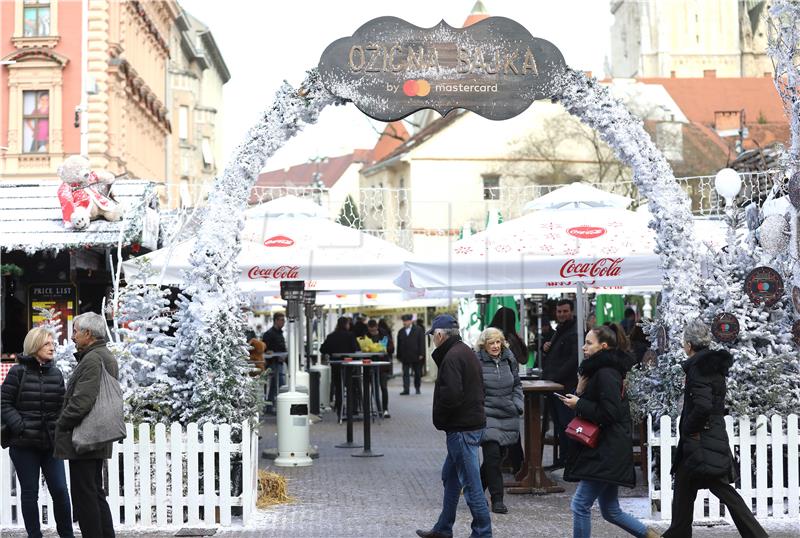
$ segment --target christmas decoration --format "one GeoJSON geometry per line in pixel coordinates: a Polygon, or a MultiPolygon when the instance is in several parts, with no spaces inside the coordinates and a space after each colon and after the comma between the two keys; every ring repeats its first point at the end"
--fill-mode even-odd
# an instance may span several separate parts
{"type": "Polygon", "coordinates": [[[794,286],[792,290],[792,299],[794,307],[797,313],[800,314],[800,287],[796,286],[794,286]]]}
{"type": "Polygon", "coordinates": [[[738,320],[733,314],[725,312],[717,315],[712,322],[711,330],[712,334],[718,342],[730,343],[735,341],[738,336],[740,328],[738,320]]]}
{"type": "Polygon", "coordinates": [[[748,273],[745,279],[745,291],[752,302],[756,304],[762,303],[767,307],[771,307],[780,299],[783,294],[784,288],[783,279],[779,273],[770,267],[762,266],[754,269],[748,273]]]}
{"type": "Polygon", "coordinates": [[[800,172],[795,172],[792,176],[787,183],[786,187],[788,192],[789,198],[792,204],[796,209],[800,210],[800,172]]]}
{"type": "Polygon", "coordinates": [[[86,229],[91,221],[101,217],[109,221],[117,221],[121,219],[123,214],[123,207],[110,197],[110,186],[114,180],[114,175],[105,171],[92,171],[86,158],[79,155],[74,155],[67,158],[58,169],[57,173],[62,183],[58,190],[58,197],[61,204],[63,221],[70,224],[76,229],[81,230],[86,229]]]}
{"type": "Polygon", "coordinates": [[[782,215],[775,214],[766,217],[758,229],[757,234],[760,246],[769,254],[774,256],[780,253],[784,253],[788,249],[790,236],[789,223],[782,215]]]}
{"type": "Polygon", "coordinates": [[[800,320],[796,320],[798,321],[795,321],[792,327],[792,334],[794,343],[799,347],[800,347],[800,320]]]}

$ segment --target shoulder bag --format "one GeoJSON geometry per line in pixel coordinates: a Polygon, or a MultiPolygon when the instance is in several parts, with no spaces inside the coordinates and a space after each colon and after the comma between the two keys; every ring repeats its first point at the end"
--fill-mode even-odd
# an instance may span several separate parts
{"type": "Polygon", "coordinates": [[[104,360],[101,356],[101,375],[98,395],[91,410],[73,430],[72,437],[72,442],[76,452],[82,454],[103,448],[107,443],[118,441],[126,437],[126,432],[124,420],[123,399],[122,390],[118,381],[106,369],[104,360]]]}
{"type": "MultiPolygon", "coordinates": [[[[599,442],[601,430],[600,426],[582,417],[574,417],[567,426],[564,433],[571,439],[581,444],[590,448],[596,448],[599,442]]],[[[620,398],[624,398],[625,390],[624,379],[620,398]]]]}

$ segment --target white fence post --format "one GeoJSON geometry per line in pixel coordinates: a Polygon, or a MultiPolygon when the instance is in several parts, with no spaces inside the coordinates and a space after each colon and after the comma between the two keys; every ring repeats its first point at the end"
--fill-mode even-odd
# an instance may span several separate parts
{"type": "MultiPolygon", "coordinates": [[[[724,417],[731,451],[739,456],[740,484],[739,493],[749,508],[754,511],[758,519],[797,518],[800,514],[800,433],[798,429],[798,415],[792,414],[785,418],[776,415],[769,418],[762,415],[757,417],[755,423],[755,436],[751,432],[751,420],[745,416],[735,420],[731,417],[724,417]]],[[[656,432],[652,429],[653,420],[648,420],[648,443],[651,448],[648,457],[653,459],[657,446],[660,459],[659,470],[661,476],[655,477],[655,469],[650,465],[650,485],[648,489],[651,502],[661,500],[661,520],[671,519],[672,487],[669,472],[672,462],[671,449],[679,437],[679,424],[676,425],[674,438],[669,417],[660,417],[660,431],[656,432]],[[655,488],[655,480],[659,480],[659,487],[655,488]]],[[[695,521],[717,522],[721,517],[731,523],[730,513],[721,506],[719,500],[707,491],[698,492],[698,497],[693,508],[695,521]]]]}
{"type": "MultiPolygon", "coordinates": [[[[231,443],[231,424],[204,423],[202,444],[198,437],[198,426],[192,422],[184,430],[180,424],[140,424],[136,427],[126,423],[127,438],[113,445],[112,456],[108,463],[108,502],[115,527],[132,528],[136,527],[165,529],[169,527],[231,525],[234,507],[242,506],[242,522],[246,522],[251,516],[255,507],[258,465],[258,433],[245,421],[242,426],[242,443],[231,443]],[[234,497],[232,493],[231,466],[234,456],[242,462],[241,476],[242,492],[234,497]],[[202,476],[199,470],[202,456],[202,476]]],[[[0,450],[0,525],[5,528],[23,528],[19,482],[7,450],[0,450]]],[[[39,506],[47,508],[42,528],[55,528],[51,498],[43,485],[39,493],[39,506]]]]}

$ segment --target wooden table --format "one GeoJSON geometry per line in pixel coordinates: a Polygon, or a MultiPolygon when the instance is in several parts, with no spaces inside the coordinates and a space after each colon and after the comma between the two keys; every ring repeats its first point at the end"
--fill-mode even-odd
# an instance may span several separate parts
{"type": "Polygon", "coordinates": [[[563,492],[564,488],[551,480],[543,470],[542,459],[541,396],[554,392],[563,391],[563,385],[549,381],[538,380],[536,381],[522,381],[525,408],[524,413],[525,420],[524,437],[525,460],[522,468],[515,477],[516,481],[504,484],[508,489],[508,493],[515,494],[530,493],[542,495],[552,493],[563,492]]]}

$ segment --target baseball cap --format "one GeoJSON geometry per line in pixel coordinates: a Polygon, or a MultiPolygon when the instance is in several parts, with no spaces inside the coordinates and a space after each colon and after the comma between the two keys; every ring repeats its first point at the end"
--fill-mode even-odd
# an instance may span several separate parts
{"type": "Polygon", "coordinates": [[[431,326],[430,330],[425,333],[431,335],[437,329],[458,329],[458,323],[456,319],[449,315],[445,314],[441,314],[434,319],[431,326]]]}
{"type": "Polygon", "coordinates": [[[404,314],[401,316],[401,320],[406,321],[411,321],[413,318],[412,314],[404,314]]]}

